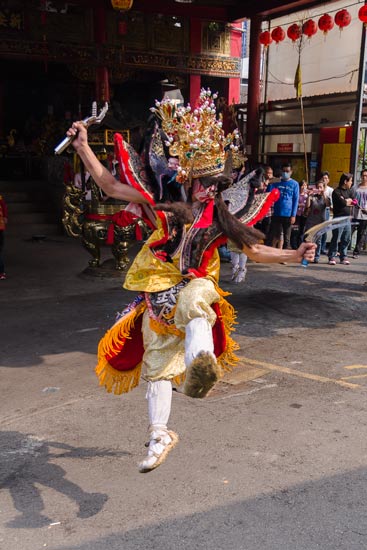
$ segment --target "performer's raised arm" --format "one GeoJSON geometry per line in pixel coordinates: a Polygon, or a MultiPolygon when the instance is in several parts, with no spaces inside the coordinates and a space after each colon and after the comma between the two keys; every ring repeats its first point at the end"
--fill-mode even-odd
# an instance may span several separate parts
{"type": "Polygon", "coordinates": [[[75,136],[72,142],[73,146],[83,162],[86,170],[90,173],[96,184],[110,197],[130,202],[139,203],[147,203],[148,201],[135,189],[116,180],[112,175],[100,162],[88,144],[88,134],[84,124],[81,120],[73,123],[72,127],[67,132],[67,136],[71,137],[75,136]]]}

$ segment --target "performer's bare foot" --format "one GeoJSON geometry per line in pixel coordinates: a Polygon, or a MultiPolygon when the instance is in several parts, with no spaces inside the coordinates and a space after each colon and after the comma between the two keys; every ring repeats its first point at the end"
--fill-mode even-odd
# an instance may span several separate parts
{"type": "Polygon", "coordinates": [[[161,465],[165,460],[168,454],[176,445],[179,439],[177,434],[173,431],[161,429],[151,431],[150,436],[150,441],[145,445],[149,448],[147,456],[144,460],[139,463],[138,468],[140,473],[147,473],[161,465]]]}

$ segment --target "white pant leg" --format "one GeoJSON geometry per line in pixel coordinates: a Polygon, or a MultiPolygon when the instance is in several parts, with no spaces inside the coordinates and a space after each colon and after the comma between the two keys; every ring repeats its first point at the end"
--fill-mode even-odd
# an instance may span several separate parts
{"type": "Polygon", "coordinates": [[[195,357],[202,351],[209,352],[214,355],[214,346],[211,325],[207,319],[198,317],[193,319],[186,325],[185,336],[185,363],[187,368],[190,365],[195,357]]]}
{"type": "Polygon", "coordinates": [[[167,426],[171,410],[172,394],[172,383],[168,380],[159,380],[153,382],[149,380],[146,397],[148,401],[149,425],[155,429],[167,429],[167,426]]]}

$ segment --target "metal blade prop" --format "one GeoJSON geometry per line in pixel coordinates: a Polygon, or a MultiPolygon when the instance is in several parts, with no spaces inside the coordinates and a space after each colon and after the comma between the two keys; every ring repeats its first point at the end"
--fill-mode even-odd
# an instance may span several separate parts
{"type": "MultiPolygon", "coordinates": [[[[101,123],[105,116],[108,110],[108,103],[106,102],[104,106],[100,111],[97,116],[97,103],[93,101],[92,108],[92,112],[91,116],[84,118],[82,122],[83,122],[86,128],[92,125],[101,123]]],[[[56,146],[54,150],[55,154],[60,155],[71,143],[75,137],[74,136],[70,137],[66,137],[56,146]]]]}
{"type": "MultiPolygon", "coordinates": [[[[350,223],[351,218],[348,216],[342,216],[344,217],[339,217],[328,220],[314,226],[305,232],[304,239],[307,242],[311,242],[315,243],[321,236],[331,230],[342,228],[346,226],[350,223]]],[[[300,262],[302,266],[307,267],[308,261],[304,259],[300,262]]]]}

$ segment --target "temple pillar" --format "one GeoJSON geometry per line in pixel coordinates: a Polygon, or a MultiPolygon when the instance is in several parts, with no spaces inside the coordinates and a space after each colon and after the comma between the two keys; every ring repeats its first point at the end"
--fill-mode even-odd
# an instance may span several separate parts
{"type": "MultiPolygon", "coordinates": [[[[196,55],[201,53],[201,20],[196,18],[190,18],[190,54],[196,55]]],[[[190,75],[190,79],[189,100],[191,105],[194,106],[200,94],[201,88],[201,75],[190,75]]]]}
{"type": "MultiPolygon", "coordinates": [[[[97,66],[96,71],[96,84],[95,88],[96,92],[96,99],[98,103],[110,102],[109,70],[107,66],[97,66]]],[[[107,40],[106,23],[106,12],[104,6],[95,6],[93,11],[94,15],[94,31],[95,43],[99,45],[105,44],[107,40]]]]}
{"type": "Polygon", "coordinates": [[[260,78],[261,56],[261,45],[259,41],[259,35],[261,31],[261,18],[257,16],[251,19],[250,40],[249,70],[248,89],[246,136],[246,144],[247,154],[254,162],[258,162],[259,134],[259,118],[260,96],[260,78]]]}
{"type": "MultiPolygon", "coordinates": [[[[231,28],[230,33],[230,53],[231,57],[235,57],[241,59],[242,47],[242,32],[240,28],[241,22],[234,22],[231,28]]],[[[240,93],[241,77],[235,78],[228,78],[227,89],[227,97],[226,97],[228,105],[236,104],[240,102],[240,93]]]]}
{"type": "Polygon", "coordinates": [[[5,138],[4,118],[4,83],[0,81],[0,138],[5,138]]]}

